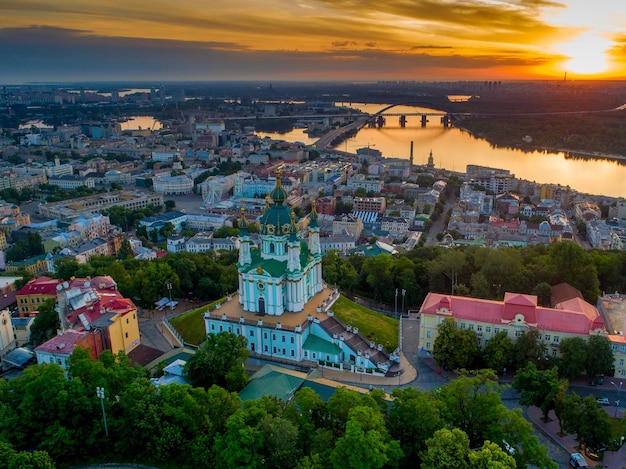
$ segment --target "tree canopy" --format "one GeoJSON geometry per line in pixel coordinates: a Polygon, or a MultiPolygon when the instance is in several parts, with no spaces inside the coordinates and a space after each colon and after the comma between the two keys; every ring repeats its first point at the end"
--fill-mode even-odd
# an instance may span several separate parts
{"type": "Polygon", "coordinates": [[[216,334],[208,334],[205,343],[194,355],[189,358],[185,367],[185,372],[193,386],[208,388],[215,384],[231,391],[239,391],[246,385],[247,377],[243,365],[249,353],[246,347],[247,341],[244,337],[228,332],[221,332],[216,334]]]}

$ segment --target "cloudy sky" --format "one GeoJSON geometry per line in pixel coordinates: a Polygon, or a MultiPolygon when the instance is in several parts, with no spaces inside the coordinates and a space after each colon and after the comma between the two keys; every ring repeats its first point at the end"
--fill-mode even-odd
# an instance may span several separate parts
{"type": "Polygon", "coordinates": [[[125,80],[457,80],[562,78],[566,70],[569,78],[626,78],[626,0],[199,0],[109,0],[103,3],[90,0],[0,0],[0,83],[125,80]]]}

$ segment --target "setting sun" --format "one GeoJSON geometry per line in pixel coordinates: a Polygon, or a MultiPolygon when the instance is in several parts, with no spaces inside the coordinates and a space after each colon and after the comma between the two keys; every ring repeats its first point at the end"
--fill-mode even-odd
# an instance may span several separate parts
{"type": "Polygon", "coordinates": [[[565,70],[569,72],[588,75],[595,74],[600,74],[606,71],[608,66],[606,52],[610,46],[610,42],[603,38],[590,33],[579,35],[576,40],[565,45],[562,49],[565,55],[572,58],[565,63],[565,70]]]}

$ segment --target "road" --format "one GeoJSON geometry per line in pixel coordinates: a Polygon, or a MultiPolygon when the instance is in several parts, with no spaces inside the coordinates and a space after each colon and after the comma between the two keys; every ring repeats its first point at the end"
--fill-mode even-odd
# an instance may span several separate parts
{"type": "Polygon", "coordinates": [[[439,243],[436,238],[436,234],[444,232],[448,228],[445,225],[446,215],[449,209],[453,207],[457,199],[456,194],[452,194],[447,200],[442,214],[433,224],[429,230],[425,246],[431,246],[436,245],[439,243]]]}
{"type": "Polygon", "coordinates": [[[331,145],[334,140],[345,133],[350,131],[354,129],[359,129],[365,125],[368,120],[369,120],[370,116],[359,117],[353,122],[345,126],[330,131],[325,134],[315,143],[315,147],[322,150],[331,145]]]}

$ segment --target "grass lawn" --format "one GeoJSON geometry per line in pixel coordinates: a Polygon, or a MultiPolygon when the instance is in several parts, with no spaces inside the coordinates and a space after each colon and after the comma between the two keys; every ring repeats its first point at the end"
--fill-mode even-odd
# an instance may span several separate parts
{"type": "Polygon", "coordinates": [[[398,319],[386,316],[357,304],[342,296],[332,305],[331,309],[337,318],[346,325],[351,325],[358,328],[360,333],[367,338],[383,345],[387,352],[393,352],[398,346],[399,323],[398,319]]]}
{"type": "Polygon", "coordinates": [[[187,343],[195,345],[200,345],[204,340],[206,336],[206,329],[203,317],[208,308],[214,308],[216,304],[223,302],[226,298],[223,298],[212,303],[208,304],[171,319],[170,322],[187,343]]]}

